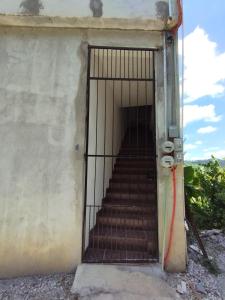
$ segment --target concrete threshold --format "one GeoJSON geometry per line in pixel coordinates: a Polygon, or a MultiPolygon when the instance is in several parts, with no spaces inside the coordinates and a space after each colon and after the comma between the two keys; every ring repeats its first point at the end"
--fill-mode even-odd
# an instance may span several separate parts
{"type": "Polygon", "coordinates": [[[77,269],[74,282],[71,291],[74,294],[78,296],[78,299],[85,300],[153,300],[164,300],[181,299],[175,290],[166,283],[166,274],[161,270],[161,266],[157,264],[142,266],[112,265],[90,264],[81,264],[77,269]]]}

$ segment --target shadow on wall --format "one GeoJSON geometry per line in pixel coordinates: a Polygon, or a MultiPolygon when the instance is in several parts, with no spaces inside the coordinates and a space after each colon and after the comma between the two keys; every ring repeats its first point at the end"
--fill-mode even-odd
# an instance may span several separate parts
{"type": "Polygon", "coordinates": [[[20,7],[21,9],[22,7],[22,13],[25,14],[38,15],[40,14],[40,10],[43,9],[44,9],[42,2],[39,0],[25,0],[21,2],[20,7]]]}
{"type": "Polygon", "coordinates": [[[93,16],[94,17],[101,17],[103,14],[103,4],[101,0],[90,0],[90,9],[92,10],[93,16]]]}

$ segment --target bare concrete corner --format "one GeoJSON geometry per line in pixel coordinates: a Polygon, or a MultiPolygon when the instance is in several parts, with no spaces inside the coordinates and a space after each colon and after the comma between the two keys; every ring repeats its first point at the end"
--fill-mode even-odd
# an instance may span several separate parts
{"type": "Polygon", "coordinates": [[[126,266],[104,265],[93,265],[83,264],[78,266],[71,292],[79,297],[79,299],[91,300],[95,299],[96,300],[106,299],[113,300],[125,300],[129,299],[134,300],[151,300],[155,299],[160,300],[160,299],[169,300],[180,299],[180,298],[176,291],[167,284],[165,280],[165,275],[161,270],[159,265],[145,266],[126,266]]]}

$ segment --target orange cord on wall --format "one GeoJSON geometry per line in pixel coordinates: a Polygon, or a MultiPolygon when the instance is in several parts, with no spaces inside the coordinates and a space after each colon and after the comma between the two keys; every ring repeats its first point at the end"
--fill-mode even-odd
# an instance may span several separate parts
{"type": "Polygon", "coordinates": [[[164,266],[166,266],[168,262],[169,257],[171,249],[173,236],[174,226],[176,210],[177,202],[176,185],[176,167],[175,167],[170,171],[172,171],[173,179],[173,203],[172,216],[170,226],[169,236],[169,240],[166,254],[164,258],[164,266]]]}
{"type": "Polygon", "coordinates": [[[183,14],[181,0],[177,0],[178,13],[178,17],[177,24],[171,29],[171,33],[174,35],[176,35],[177,32],[180,26],[182,25],[183,21],[183,14]]]}

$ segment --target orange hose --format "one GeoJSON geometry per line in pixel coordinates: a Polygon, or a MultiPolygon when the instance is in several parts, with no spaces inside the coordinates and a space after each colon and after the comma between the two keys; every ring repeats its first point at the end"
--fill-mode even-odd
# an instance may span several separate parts
{"type": "Polygon", "coordinates": [[[171,249],[173,236],[174,228],[175,217],[176,211],[177,200],[176,187],[176,169],[175,166],[172,170],[173,178],[173,205],[172,216],[170,226],[169,239],[167,251],[164,260],[164,265],[166,266],[168,262],[169,257],[171,249]]]}
{"type": "Polygon", "coordinates": [[[176,26],[171,29],[171,33],[174,35],[176,35],[177,32],[180,26],[182,25],[183,21],[183,14],[181,0],[177,0],[178,12],[178,20],[176,26]]]}

